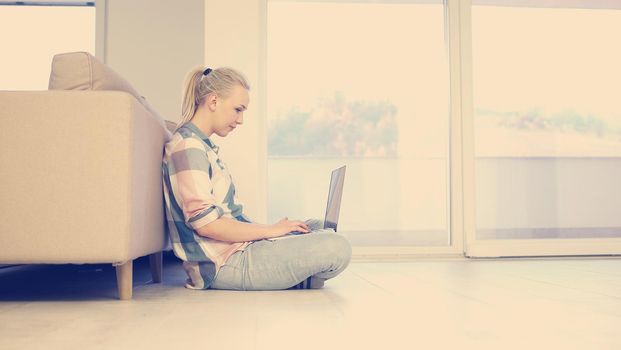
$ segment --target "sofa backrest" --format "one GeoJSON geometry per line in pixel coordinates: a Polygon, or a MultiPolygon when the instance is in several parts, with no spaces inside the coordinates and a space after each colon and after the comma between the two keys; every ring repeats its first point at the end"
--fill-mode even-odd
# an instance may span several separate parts
{"type": "Polygon", "coordinates": [[[133,88],[131,84],[112,69],[87,52],[69,52],[67,53],[56,54],[53,58],[48,88],[50,90],[106,90],[123,91],[130,94],[144,106],[147,111],[160,121],[167,134],[167,141],[171,136],[169,129],[164,123],[164,118],[152,108],[145,98],[133,88]]]}

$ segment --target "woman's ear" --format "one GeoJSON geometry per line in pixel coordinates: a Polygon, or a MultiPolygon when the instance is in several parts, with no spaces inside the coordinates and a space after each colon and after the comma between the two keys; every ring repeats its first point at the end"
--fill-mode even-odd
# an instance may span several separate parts
{"type": "Polygon", "coordinates": [[[210,111],[215,111],[218,100],[218,96],[214,93],[210,93],[212,94],[207,95],[206,100],[206,104],[210,111]]]}

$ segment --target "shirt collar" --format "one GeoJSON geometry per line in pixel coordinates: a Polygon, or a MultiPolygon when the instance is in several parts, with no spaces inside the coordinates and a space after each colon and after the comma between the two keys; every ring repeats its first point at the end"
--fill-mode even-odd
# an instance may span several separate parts
{"type": "Polygon", "coordinates": [[[204,134],[194,123],[190,122],[188,122],[183,126],[189,129],[202,139],[208,146],[214,150],[214,152],[218,153],[219,147],[212,142],[207,135],[204,134]]]}

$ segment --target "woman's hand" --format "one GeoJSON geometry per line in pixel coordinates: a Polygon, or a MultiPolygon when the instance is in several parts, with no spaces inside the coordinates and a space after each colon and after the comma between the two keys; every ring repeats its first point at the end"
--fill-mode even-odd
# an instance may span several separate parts
{"type": "Polygon", "coordinates": [[[302,221],[296,220],[290,220],[285,217],[276,223],[269,226],[269,232],[270,238],[280,237],[287,234],[291,232],[297,231],[305,233],[309,233],[310,229],[306,223],[302,221]]]}

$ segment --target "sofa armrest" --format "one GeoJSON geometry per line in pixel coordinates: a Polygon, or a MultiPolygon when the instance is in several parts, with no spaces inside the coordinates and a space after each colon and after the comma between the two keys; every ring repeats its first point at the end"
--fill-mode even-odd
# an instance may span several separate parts
{"type": "Polygon", "coordinates": [[[0,180],[0,210],[3,214],[0,227],[0,263],[99,263],[124,261],[153,252],[164,246],[160,170],[155,168],[156,158],[161,156],[165,130],[157,126],[161,121],[154,119],[130,94],[113,91],[28,91],[20,92],[0,91],[0,180]],[[151,225],[149,218],[162,221],[151,225]],[[153,230],[146,233],[137,231],[143,229],[153,230]],[[152,200],[158,203],[145,203],[152,200]]]}

